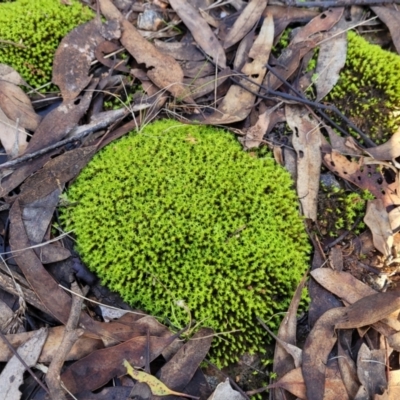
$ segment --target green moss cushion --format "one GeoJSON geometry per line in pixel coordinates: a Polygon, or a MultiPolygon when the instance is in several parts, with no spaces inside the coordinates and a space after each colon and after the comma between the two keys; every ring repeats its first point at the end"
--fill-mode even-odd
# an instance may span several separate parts
{"type": "Polygon", "coordinates": [[[96,156],[82,172],[68,191],[68,201],[76,204],[67,208],[62,215],[67,229],[74,229],[77,239],[77,247],[84,261],[110,289],[120,292],[125,301],[154,315],[168,318],[176,325],[185,326],[189,320],[187,313],[176,305],[176,301],[184,300],[195,320],[220,332],[237,332],[215,339],[214,356],[223,365],[243,352],[259,350],[263,346],[264,333],[255,317],[260,316],[274,328],[282,316],[270,318],[280,311],[286,311],[291,295],[307,266],[309,247],[302,220],[298,213],[298,203],[289,174],[275,163],[271,155],[264,158],[255,158],[243,151],[233,135],[224,131],[209,127],[184,125],[172,120],[164,120],[148,126],[139,133],[134,133],[108,146],[96,156]]]}
{"type": "Polygon", "coordinates": [[[70,1],[72,6],[62,5],[60,0],[18,0],[10,3],[0,3],[0,62],[14,67],[31,86],[39,86],[51,81],[52,64],[55,52],[62,38],[75,27],[93,18],[94,14],[91,10],[75,0],[70,1]]]}
{"type": "Polygon", "coordinates": [[[340,79],[328,97],[338,107],[360,128],[366,133],[377,143],[382,143],[388,140],[391,136],[400,126],[400,55],[384,50],[380,46],[372,44],[354,32],[348,31],[348,49],[346,63],[340,75],[340,79]]]}

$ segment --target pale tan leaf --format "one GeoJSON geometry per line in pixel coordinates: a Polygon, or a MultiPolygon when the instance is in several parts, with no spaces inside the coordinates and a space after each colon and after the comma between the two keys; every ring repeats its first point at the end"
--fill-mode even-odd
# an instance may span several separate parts
{"type": "Polygon", "coordinates": [[[389,30],[395,47],[398,53],[400,54],[400,32],[399,28],[400,20],[400,11],[395,9],[382,6],[373,6],[371,8],[381,21],[387,26],[389,30]]]}
{"type": "Polygon", "coordinates": [[[182,20],[193,36],[196,42],[203,51],[212,58],[215,63],[222,68],[226,68],[226,56],[224,50],[210,27],[197,10],[186,0],[170,0],[169,2],[171,6],[182,20]]]}
{"type": "Polygon", "coordinates": [[[297,368],[292,370],[276,382],[268,386],[268,389],[276,389],[281,388],[286,390],[303,400],[306,400],[306,390],[303,376],[301,368],[297,368]]]}
{"type": "Polygon", "coordinates": [[[297,155],[297,180],[296,184],[298,196],[302,206],[302,210],[305,217],[315,221],[317,217],[317,204],[321,163],[321,154],[320,145],[321,147],[320,133],[318,125],[309,115],[308,110],[304,107],[286,105],[285,110],[288,125],[293,132],[293,145],[297,155]]]}
{"type": "Polygon", "coordinates": [[[25,150],[27,146],[27,135],[26,130],[22,128],[15,122],[9,119],[0,107],[0,140],[6,152],[11,159],[17,156],[22,154],[25,150]]]}
{"type": "Polygon", "coordinates": [[[28,86],[26,82],[16,70],[9,66],[5,64],[0,64],[0,80],[3,80],[13,84],[18,85],[28,86]]]}
{"type": "Polygon", "coordinates": [[[208,399],[209,400],[244,400],[244,397],[238,392],[232,389],[231,384],[230,386],[229,378],[228,378],[222,383],[218,384],[218,385],[213,393],[208,399]]]}
{"type": "Polygon", "coordinates": [[[367,148],[367,152],[376,160],[389,161],[400,156],[400,129],[398,129],[390,138],[387,142],[381,145],[371,148],[367,148]]]}
{"type": "Polygon", "coordinates": [[[267,4],[267,0],[251,0],[245,8],[241,12],[239,16],[226,36],[224,42],[223,47],[226,49],[230,47],[240,41],[254,26],[260,18],[262,13],[265,9],[267,4]]]}
{"type": "Polygon", "coordinates": [[[391,228],[388,214],[382,200],[378,199],[373,200],[369,200],[367,204],[367,210],[364,219],[365,224],[369,227],[372,233],[373,237],[373,242],[377,250],[378,250],[386,257],[388,258],[392,255],[391,251],[393,246],[393,232],[391,228]]]}
{"type": "MultiPolygon", "coordinates": [[[[0,375],[0,400],[18,400],[22,395],[19,388],[23,381],[23,375],[26,369],[19,359],[14,355],[7,364],[0,375]]],[[[18,348],[18,354],[25,362],[28,367],[31,367],[35,365],[39,357],[48,334],[47,328],[41,328],[26,342],[18,348]]]]}
{"type": "Polygon", "coordinates": [[[35,131],[41,119],[39,115],[36,114],[30,100],[26,94],[20,87],[15,85],[15,84],[0,80],[0,107],[4,112],[8,118],[15,122],[18,120],[18,125],[24,128],[35,131]]]}
{"type": "Polygon", "coordinates": [[[252,110],[256,97],[253,93],[259,91],[259,86],[263,80],[266,72],[265,64],[267,63],[273,42],[274,32],[274,26],[272,16],[268,14],[265,18],[258,36],[249,52],[249,57],[254,60],[245,64],[241,72],[247,75],[251,81],[245,80],[240,80],[243,87],[236,85],[232,85],[225,96],[217,111],[205,119],[205,122],[209,124],[225,124],[240,121],[246,118],[252,110]]]}

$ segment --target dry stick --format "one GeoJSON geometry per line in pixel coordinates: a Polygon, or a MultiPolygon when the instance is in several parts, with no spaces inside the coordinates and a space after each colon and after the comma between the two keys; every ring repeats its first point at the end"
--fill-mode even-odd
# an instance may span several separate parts
{"type": "MultiPolygon", "coordinates": [[[[77,339],[84,333],[84,329],[76,329],[78,325],[82,309],[83,298],[79,296],[73,296],[70,314],[66,326],[61,344],[57,352],[54,356],[50,364],[46,377],[46,382],[50,392],[51,398],[59,400],[67,400],[64,390],[61,385],[60,372],[66,358],[77,339]]],[[[76,282],[72,282],[72,290],[77,293],[81,293],[79,287],[76,282]]]]}
{"type": "Polygon", "coordinates": [[[12,160],[4,163],[0,165],[0,170],[10,168],[15,166],[23,162],[28,161],[35,158],[47,153],[53,150],[63,146],[83,139],[90,134],[106,127],[117,119],[127,114],[125,108],[120,110],[115,110],[113,115],[111,114],[100,121],[81,126],[76,129],[76,134],[72,137],[63,140],[30,154],[26,154],[22,156],[12,160]]]}
{"type": "Polygon", "coordinates": [[[315,1],[307,1],[303,2],[288,0],[286,3],[287,6],[292,7],[309,7],[316,8],[314,7],[322,8],[341,7],[354,6],[352,5],[359,6],[366,6],[388,4],[400,4],[400,0],[335,0],[319,2],[315,1]]]}
{"type": "Polygon", "coordinates": [[[39,379],[29,366],[26,364],[25,360],[21,357],[8,340],[4,334],[0,331],[0,336],[3,340],[9,349],[17,358],[20,361],[24,367],[38,384],[38,385],[42,387],[44,391],[48,394],[50,394],[49,391],[45,385],[39,379]]]}

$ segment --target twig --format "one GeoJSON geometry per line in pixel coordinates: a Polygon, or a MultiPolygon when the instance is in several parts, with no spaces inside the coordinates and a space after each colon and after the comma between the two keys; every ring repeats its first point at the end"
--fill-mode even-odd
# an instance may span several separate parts
{"type": "MultiPolygon", "coordinates": [[[[60,375],[61,369],[67,356],[69,353],[72,347],[79,337],[84,333],[84,329],[75,329],[77,328],[82,309],[83,299],[79,296],[73,296],[70,314],[65,329],[62,341],[50,364],[46,377],[46,382],[50,392],[51,398],[59,400],[67,400],[64,389],[63,390],[60,375]]],[[[80,290],[76,282],[73,282],[72,287],[74,292],[80,293],[80,290]]]]}
{"type": "Polygon", "coordinates": [[[73,136],[53,144],[49,146],[30,154],[26,154],[13,160],[4,163],[0,165],[0,170],[5,169],[11,168],[19,164],[30,160],[40,156],[60,147],[83,139],[90,134],[106,127],[117,119],[121,118],[127,114],[127,110],[123,109],[113,111],[100,114],[105,116],[101,120],[101,116],[97,117],[95,122],[85,125],[79,127],[73,132],[73,136]]]}

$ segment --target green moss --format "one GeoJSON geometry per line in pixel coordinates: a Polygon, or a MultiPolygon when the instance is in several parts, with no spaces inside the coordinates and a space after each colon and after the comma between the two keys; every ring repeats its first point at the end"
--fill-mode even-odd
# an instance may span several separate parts
{"type": "Polygon", "coordinates": [[[55,52],[62,38],[75,27],[93,18],[93,11],[74,0],[71,6],[62,5],[59,0],[18,0],[11,3],[0,3],[0,62],[11,66],[16,69],[29,84],[35,88],[51,81],[52,65],[55,52]]]}
{"type": "Polygon", "coordinates": [[[332,102],[362,130],[366,133],[377,143],[382,143],[388,140],[391,136],[400,126],[400,56],[382,49],[380,46],[371,44],[362,37],[351,31],[348,34],[348,49],[346,63],[340,75],[340,79],[328,97],[328,100],[332,102]]]}
{"type": "MultiPolygon", "coordinates": [[[[367,190],[356,192],[349,192],[334,186],[328,187],[321,185],[318,208],[318,220],[322,234],[334,237],[339,236],[341,230],[350,230],[358,217],[365,214],[366,202],[374,198],[372,194],[367,190]]],[[[360,222],[354,232],[358,235],[365,227],[364,223],[360,222]]]]}
{"type": "Polygon", "coordinates": [[[257,314],[275,330],[281,317],[275,313],[286,311],[292,294],[306,268],[310,248],[298,210],[298,203],[289,174],[274,162],[270,154],[263,158],[254,157],[242,151],[234,136],[227,132],[210,127],[185,125],[169,120],[163,120],[148,126],[139,133],[133,133],[108,146],[96,156],[82,172],[68,191],[68,200],[77,205],[66,208],[62,215],[66,230],[74,229],[77,239],[77,247],[84,261],[110,289],[118,291],[127,302],[154,315],[167,318],[182,326],[188,323],[188,314],[174,304],[178,300],[184,300],[194,318],[204,326],[211,326],[217,332],[239,331],[215,339],[212,356],[222,365],[234,360],[245,351],[261,351],[266,334],[255,318],[257,314]]]}

